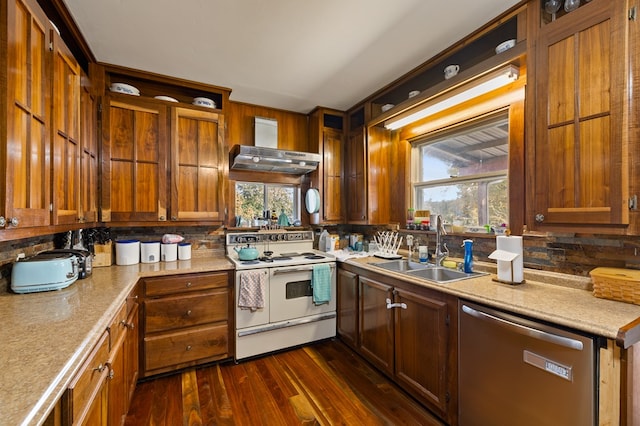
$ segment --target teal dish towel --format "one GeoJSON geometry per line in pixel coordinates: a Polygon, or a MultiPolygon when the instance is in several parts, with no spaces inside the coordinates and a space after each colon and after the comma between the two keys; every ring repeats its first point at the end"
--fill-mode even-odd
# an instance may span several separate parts
{"type": "Polygon", "coordinates": [[[313,302],[317,305],[330,302],[331,298],[331,268],[329,264],[319,264],[313,265],[311,286],[312,285],[313,302]]]}

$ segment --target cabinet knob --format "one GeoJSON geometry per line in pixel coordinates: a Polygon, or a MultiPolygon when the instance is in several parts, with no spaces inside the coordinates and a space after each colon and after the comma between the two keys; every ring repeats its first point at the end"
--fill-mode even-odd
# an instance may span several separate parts
{"type": "Polygon", "coordinates": [[[6,224],[9,226],[16,227],[18,226],[19,222],[18,218],[16,217],[11,217],[6,224]]]}
{"type": "Polygon", "coordinates": [[[542,214],[539,213],[535,215],[535,220],[537,223],[541,223],[544,222],[545,218],[546,217],[542,214]]]}
{"type": "Polygon", "coordinates": [[[191,310],[187,310],[186,312],[186,316],[191,316],[192,312],[191,310]]]}
{"type": "Polygon", "coordinates": [[[6,225],[6,218],[5,220],[4,216],[0,216],[0,227],[5,227],[6,225]]]}
{"type": "Polygon", "coordinates": [[[166,219],[166,217],[164,216],[159,216],[159,221],[165,221],[166,219]]]}
{"type": "Polygon", "coordinates": [[[173,216],[172,215],[171,220],[176,221],[178,220],[177,216],[173,216]]]}
{"type": "Polygon", "coordinates": [[[110,380],[113,380],[115,376],[115,373],[113,369],[111,369],[108,376],[110,380]]]}
{"type": "Polygon", "coordinates": [[[132,323],[128,323],[125,321],[123,319],[120,323],[123,327],[128,328],[132,330],[134,329],[135,325],[132,323]]]}
{"type": "Polygon", "coordinates": [[[187,288],[189,288],[193,285],[192,284],[191,282],[187,282],[186,285],[187,288]]]}
{"type": "Polygon", "coordinates": [[[93,371],[102,372],[106,367],[107,366],[101,363],[97,366],[97,367],[93,369],[93,371]]]}
{"type": "Polygon", "coordinates": [[[193,346],[189,345],[186,347],[186,351],[191,351],[192,347],[193,346]]]}

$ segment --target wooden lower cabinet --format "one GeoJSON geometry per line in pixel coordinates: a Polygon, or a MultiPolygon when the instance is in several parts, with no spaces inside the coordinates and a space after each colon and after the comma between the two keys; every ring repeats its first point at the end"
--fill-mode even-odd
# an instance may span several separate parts
{"type": "Polygon", "coordinates": [[[394,342],[393,311],[387,308],[386,300],[391,298],[393,287],[379,281],[361,276],[359,277],[360,307],[359,317],[360,321],[360,344],[359,349],[366,358],[380,369],[388,374],[393,374],[394,352],[394,342]]]}
{"type": "Polygon", "coordinates": [[[338,275],[338,334],[340,338],[424,405],[448,424],[457,424],[457,301],[455,297],[414,284],[375,273],[349,265],[341,265],[338,275]],[[354,308],[351,303],[354,298],[357,302],[354,308]],[[357,322],[353,319],[354,309],[357,322]],[[358,290],[353,289],[355,281],[358,290]],[[357,331],[352,330],[357,323],[357,331]]]}
{"type": "Polygon", "coordinates": [[[352,348],[356,348],[358,344],[358,275],[339,268],[337,278],[337,307],[338,311],[337,332],[342,341],[352,348]]]}
{"type": "MultiPolygon", "coordinates": [[[[111,339],[110,374],[110,379],[108,383],[108,394],[109,398],[108,411],[108,422],[109,426],[124,424],[138,376],[138,306],[137,303],[124,319],[117,318],[110,330],[115,329],[122,330],[118,333],[114,333],[115,339],[111,339]]],[[[126,303],[122,310],[126,313],[126,303]]]]}
{"type": "Polygon", "coordinates": [[[206,273],[187,274],[143,279],[144,290],[143,307],[144,305],[143,334],[141,338],[142,357],[141,377],[168,372],[199,364],[228,358],[232,355],[229,350],[230,346],[229,308],[231,300],[230,284],[232,275],[227,271],[206,273]]]}
{"type": "Polygon", "coordinates": [[[136,288],[122,305],[73,380],[63,395],[61,402],[61,425],[106,425],[110,426],[123,425],[138,377],[138,304],[129,302],[135,300],[136,288]]]}
{"type": "Polygon", "coordinates": [[[395,365],[394,376],[399,383],[443,418],[448,418],[447,411],[450,398],[448,378],[452,369],[449,358],[450,317],[446,299],[438,294],[423,295],[408,291],[395,289],[393,303],[397,306],[394,310],[395,365]]]}
{"type": "Polygon", "coordinates": [[[106,329],[98,342],[63,396],[62,408],[63,412],[63,424],[74,425],[107,425],[107,415],[108,395],[107,382],[110,370],[107,364],[109,357],[109,333],[106,329]]]}

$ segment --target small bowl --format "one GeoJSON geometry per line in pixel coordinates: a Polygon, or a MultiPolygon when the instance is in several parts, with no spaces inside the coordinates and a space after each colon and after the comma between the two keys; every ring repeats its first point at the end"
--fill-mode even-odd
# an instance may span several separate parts
{"type": "Polygon", "coordinates": [[[408,95],[408,98],[412,98],[420,94],[420,91],[416,90],[412,91],[410,91],[408,95]]]}
{"type": "Polygon", "coordinates": [[[136,96],[140,96],[140,90],[135,87],[131,85],[123,83],[112,83],[110,87],[110,90],[114,92],[126,94],[136,96]]]}
{"type": "Polygon", "coordinates": [[[179,102],[178,100],[172,97],[167,96],[163,95],[159,95],[154,97],[156,99],[171,102],[179,102]]]}
{"type": "Polygon", "coordinates": [[[394,104],[386,104],[381,107],[382,112],[385,112],[389,110],[395,106],[394,104]]]}
{"type": "Polygon", "coordinates": [[[211,99],[204,97],[196,97],[195,99],[194,97],[192,104],[198,106],[200,106],[210,108],[216,108],[216,103],[211,99]]]}
{"type": "Polygon", "coordinates": [[[516,43],[516,39],[511,39],[506,41],[505,41],[497,46],[495,49],[496,54],[498,54],[510,49],[510,48],[514,47],[516,43]]]}

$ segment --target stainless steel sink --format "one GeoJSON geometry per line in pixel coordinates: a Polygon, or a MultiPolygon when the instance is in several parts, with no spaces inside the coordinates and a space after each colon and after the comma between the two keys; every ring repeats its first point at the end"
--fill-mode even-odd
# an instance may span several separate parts
{"type": "Polygon", "coordinates": [[[411,277],[418,277],[430,281],[438,283],[447,283],[487,275],[487,273],[481,272],[477,272],[467,273],[460,271],[442,267],[437,267],[432,264],[422,264],[404,259],[382,262],[371,262],[370,265],[391,271],[401,273],[411,277]]]}
{"type": "Polygon", "coordinates": [[[406,275],[416,276],[439,283],[445,283],[467,279],[487,275],[487,273],[481,272],[475,272],[467,273],[460,271],[442,267],[434,267],[430,268],[426,268],[421,270],[408,271],[406,275]]]}
{"type": "Polygon", "coordinates": [[[406,272],[418,270],[422,270],[431,267],[427,264],[423,264],[416,262],[410,261],[406,259],[398,259],[400,260],[395,260],[383,262],[370,262],[371,265],[392,271],[397,272],[406,272]]]}

